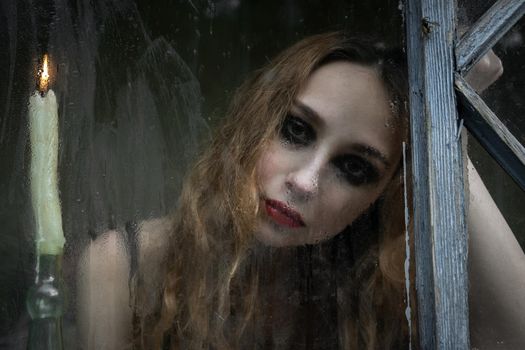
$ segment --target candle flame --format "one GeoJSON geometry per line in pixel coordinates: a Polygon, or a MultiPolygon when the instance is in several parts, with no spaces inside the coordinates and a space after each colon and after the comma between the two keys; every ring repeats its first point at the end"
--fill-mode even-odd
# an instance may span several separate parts
{"type": "Polygon", "coordinates": [[[43,62],[42,67],[39,71],[39,75],[40,77],[38,87],[40,92],[42,93],[46,93],[48,89],[49,79],[48,56],[46,53],[43,58],[43,62]]]}

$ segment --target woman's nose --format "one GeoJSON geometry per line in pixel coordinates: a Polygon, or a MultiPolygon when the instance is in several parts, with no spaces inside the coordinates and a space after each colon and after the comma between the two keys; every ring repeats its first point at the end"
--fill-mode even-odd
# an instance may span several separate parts
{"type": "Polygon", "coordinates": [[[319,190],[320,175],[322,167],[319,161],[313,160],[313,161],[303,164],[289,173],[286,179],[286,187],[291,193],[299,199],[306,200],[317,194],[319,190]]]}

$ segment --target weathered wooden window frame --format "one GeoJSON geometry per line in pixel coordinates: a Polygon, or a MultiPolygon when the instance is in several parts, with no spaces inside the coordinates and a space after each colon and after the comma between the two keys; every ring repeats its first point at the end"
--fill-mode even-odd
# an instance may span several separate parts
{"type": "Polygon", "coordinates": [[[416,274],[420,349],[470,349],[468,308],[467,235],[461,139],[462,119],[469,130],[521,187],[525,190],[525,149],[489,109],[463,78],[472,66],[512,27],[525,12],[525,0],[499,0],[457,42],[456,37],[456,1],[444,0],[407,0],[405,8],[407,53],[409,70],[411,125],[413,194],[413,223],[415,242],[416,274]]]}

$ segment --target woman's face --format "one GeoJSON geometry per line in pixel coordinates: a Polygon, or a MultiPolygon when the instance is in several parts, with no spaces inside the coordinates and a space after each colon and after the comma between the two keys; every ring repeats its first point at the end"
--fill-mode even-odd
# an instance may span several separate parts
{"type": "Polygon", "coordinates": [[[274,246],[286,246],[318,243],[335,235],[349,225],[379,197],[389,182],[399,163],[401,151],[401,134],[393,120],[388,93],[374,68],[343,61],[326,64],[315,71],[304,88],[299,94],[281,129],[262,155],[257,165],[257,172],[260,189],[260,202],[259,219],[256,237],[263,243],[274,246]]]}

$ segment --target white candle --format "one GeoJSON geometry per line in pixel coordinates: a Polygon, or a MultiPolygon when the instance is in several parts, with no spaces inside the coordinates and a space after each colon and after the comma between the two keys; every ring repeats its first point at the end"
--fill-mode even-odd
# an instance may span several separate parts
{"type": "MultiPolygon", "coordinates": [[[[29,98],[29,120],[31,151],[30,180],[32,204],[34,213],[36,232],[35,237],[38,255],[48,254],[53,255],[61,255],[65,241],[62,226],[61,210],[58,191],[57,180],[58,140],[58,111],[55,93],[49,89],[43,96],[38,90],[29,98]]],[[[43,71],[40,79],[47,79],[47,57],[45,57],[43,71]]],[[[41,81],[41,88],[46,89],[47,81],[41,81]]]]}

